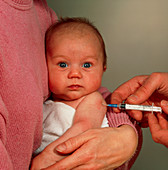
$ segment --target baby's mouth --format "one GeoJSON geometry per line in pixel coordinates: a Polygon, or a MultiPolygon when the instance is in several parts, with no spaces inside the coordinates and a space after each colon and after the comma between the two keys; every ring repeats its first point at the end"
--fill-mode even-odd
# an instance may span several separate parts
{"type": "Polygon", "coordinates": [[[72,90],[77,90],[83,86],[77,85],[79,84],[76,84],[68,86],[69,89],[72,90]]]}

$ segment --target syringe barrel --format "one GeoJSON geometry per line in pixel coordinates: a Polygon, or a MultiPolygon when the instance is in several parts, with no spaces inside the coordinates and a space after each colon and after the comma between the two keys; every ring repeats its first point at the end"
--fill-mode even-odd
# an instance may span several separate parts
{"type": "Polygon", "coordinates": [[[162,111],[161,107],[152,106],[146,105],[137,105],[125,104],[125,109],[128,110],[134,110],[147,111],[162,112],[162,111]]]}

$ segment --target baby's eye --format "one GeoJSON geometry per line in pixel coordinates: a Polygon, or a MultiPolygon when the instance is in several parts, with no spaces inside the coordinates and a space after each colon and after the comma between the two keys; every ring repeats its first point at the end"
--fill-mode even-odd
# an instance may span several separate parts
{"type": "Polygon", "coordinates": [[[63,62],[60,62],[58,65],[63,68],[68,67],[67,63],[63,62]]]}
{"type": "Polygon", "coordinates": [[[85,68],[89,68],[93,65],[90,63],[84,63],[83,66],[85,68]]]}

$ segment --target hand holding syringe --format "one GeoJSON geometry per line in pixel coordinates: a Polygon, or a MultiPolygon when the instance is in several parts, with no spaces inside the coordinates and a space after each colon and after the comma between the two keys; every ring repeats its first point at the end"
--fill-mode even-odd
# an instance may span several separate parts
{"type": "Polygon", "coordinates": [[[104,105],[115,108],[118,108],[124,110],[136,110],[154,112],[158,112],[162,113],[162,111],[161,107],[157,107],[152,105],[153,106],[149,105],[139,105],[125,104],[102,104],[104,105]]]}

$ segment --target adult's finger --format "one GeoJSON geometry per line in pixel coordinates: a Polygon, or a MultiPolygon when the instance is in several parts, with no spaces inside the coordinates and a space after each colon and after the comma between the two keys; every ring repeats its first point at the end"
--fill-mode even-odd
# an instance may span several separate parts
{"type": "Polygon", "coordinates": [[[157,136],[156,138],[156,133],[161,130],[161,128],[159,124],[158,120],[154,114],[150,114],[148,117],[148,121],[151,134],[154,141],[158,143],[159,142],[157,136]]]}
{"type": "Polygon", "coordinates": [[[90,132],[90,135],[84,135],[87,133],[83,132],[85,133],[80,134],[75,137],[71,138],[64,142],[60,144],[56,147],[56,150],[61,153],[66,154],[70,153],[74,151],[80,147],[85,143],[92,137],[90,132]]]}
{"type": "Polygon", "coordinates": [[[133,118],[140,122],[141,122],[143,118],[143,114],[142,111],[128,110],[125,111],[133,118]]]}
{"type": "Polygon", "coordinates": [[[152,134],[160,130],[161,130],[161,128],[159,122],[157,118],[154,114],[151,113],[148,117],[148,121],[150,129],[150,130],[152,134]]]}
{"type": "Polygon", "coordinates": [[[121,85],[115,90],[114,91],[112,94],[111,99],[112,104],[115,104],[115,102],[120,102],[120,103],[124,100],[126,99],[131,95],[141,86],[148,76],[144,76],[144,75],[142,76],[137,76],[129,80],[121,85]]]}
{"type": "Polygon", "coordinates": [[[161,101],[161,106],[163,110],[164,113],[168,114],[168,101],[164,100],[161,101]]]}
{"type": "Polygon", "coordinates": [[[166,118],[167,118],[166,115],[165,115],[158,113],[157,116],[158,117],[160,126],[162,130],[168,130],[168,122],[166,118]]]}
{"type": "MultiPolygon", "coordinates": [[[[113,104],[117,104],[121,103],[125,100],[131,95],[135,93],[138,88],[140,88],[143,83],[147,78],[149,76],[137,76],[129,80],[120,86],[115,90],[114,91],[111,96],[111,103],[113,104]]],[[[114,109],[115,112],[119,112],[119,109],[114,109]]]]}
{"type": "Polygon", "coordinates": [[[139,104],[144,102],[148,99],[150,98],[150,97],[153,93],[154,92],[160,88],[162,81],[161,82],[162,78],[162,74],[160,73],[152,73],[142,84],[139,89],[136,90],[135,93],[128,97],[127,102],[130,103],[135,104],[139,104]]]}
{"type": "Polygon", "coordinates": [[[158,114],[158,118],[160,120],[157,120],[157,118],[153,115],[151,114],[149,117],[149,125],[153,140],[157,143],[159,143],[165,145],[167,148],[168,146],[168,123],[166,119],[164,119],[164,117],[160,114],[158,114]]]}
{"type": "Polygon", "coordinates": [[[67,170],[74,169],[74,168],[79,166],[87,162],[89,157],[85,156],[87,157],[84,157],[84,153],[79,150],[78,152],[78,150],[76,151],[72,154],[60,161],[55,163],[55,164],[45,169],[46,170],[51,170],[58,169],[60,170],[65,169],[67,170]]]}

